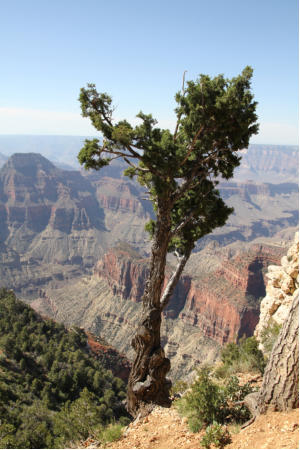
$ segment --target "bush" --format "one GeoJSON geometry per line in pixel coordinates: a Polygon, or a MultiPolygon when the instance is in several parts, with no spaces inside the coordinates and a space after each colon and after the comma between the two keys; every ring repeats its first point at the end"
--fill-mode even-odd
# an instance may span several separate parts
{"type": "Polygon", "coordinates": [[[254,391],[250,383],[245,383],[244,385],[240,385],[237,377],[233,376],[228,381],[225,387],[224,391],[226,399],[227,404],[226,413],[227,415],[226,420],[232,422],[239,423],[243,423],[250,419],[251,414],[246,406],[242,404],[238,405],[236,403],[241,401],[249,394],[254,391]]]}
{"type": "Polygon", "coordinates": [[[189,391],[186,395],[176,402],[179,413],[187,417],[189,426],[192,432],[197,432],[202,428],[215,422],[223,424],[225,423],[236,422],[242,423],[246,421],[250,418],[250,413],[246,406],[242,405],[236,405],[236,402],[242,401],[244,397],[254,391],[249,383],[241,385],[236,377],[231,377],[225,385],[217,384],[213,379],[209,368],[202,368],[198,373],[198,378],[192,385],[189,391]]]}
{"type": "Polygon", "coordinates": [[[242,337],[238,343],[230,343],[221,350],[221,358],[223,365],[216,370],[216,375],[221,377],[240,372],[259,372],[263,374],[266,363],[262,351],[258,347],[258,342],[255,337],[250,337],[248,338],[242,337]]]}
{"type": "Polygon", "coordinates": [[[198,373],[198,378],[192,385],[190,390],[182,399],[177,402],[179,411],[179,412],[188,417],[188,423],[191,431],[196,432],[200,430],[203,426],[220,420],[225,403],[225,399],[222,391],[217,384],[212,381],[210,375],[210,369],[204,366],[198,373]]]}
{"type": "Polygon", "coordinates": [[[107,443],[112,442],[119,439],[122,435],[122,430],[123,426],[121,424],[117,423],[118,424],[112,424],[105,428],[101,434],[100,440],[101,444],[105,445],[107,443]]]}
{"type": "Polygon", "coordinates": [[[230,434],[226,428],[219,424],[215,422],[213,424],[206,428],[206,431],[200,442],[205,448],[210,449],[211,443],[212,445],[213,443],[216,448],[224,448],[225,445],[230,443],[231,439],[230,434]]]}
{"type": "Polygon", "coordinates": [[[177,380],[172,386],[170,392],[171,395],[174,396],[180,396],[186,391],[188,387],[188,383],[182,380],[177,380]]]}
{"type": "Polygon", "coordinates": [[[267,327],[263,330],[261,338],[262,339],[262,343],[264,347],[264,350],[267,356],[269,356],[276,341],[278,337],[280,331],[282,327],[283,326],[278,324],[272,319],[270,319],[270,320],[267,327]]]}

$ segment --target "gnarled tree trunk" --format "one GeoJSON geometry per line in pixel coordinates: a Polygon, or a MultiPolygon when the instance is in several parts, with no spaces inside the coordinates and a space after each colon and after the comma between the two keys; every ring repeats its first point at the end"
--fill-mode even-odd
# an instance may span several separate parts
{"type": "Polygon", "coordinates": [[[268,410],[278,411],[282,411],[299,407],[299,311],[299,296],[296,295],[291,305],[288,317],[281,330],[277,340],[273,348],[266,368],[264,374],[262,385],[258,393],[253,393],[246,397],[244,402],[249,408],[253,416],[247,425],[254,420],[256,416],[264,413],[268,410]]]}
{"type": "Polygon", "coordinates": [[[127,409],[134,418],[139,414],[144,415],[150,412],[154,405],[170,406],[169,392],[171,385],[170,380],[166,379],[166,374],[170,369],[170,361],[166,358],[160,343],[161,311],[160,299],[164,281],[166,261],[171,227],[171,221],[168,205],[163,205],[158,213],[155,234],[153,240],[152,251],[150,265],[150,270],[143,298],[143,305],[142,320],[132,341],[132,345],[137,354],[129,377],[127,395],[127,409]]]}

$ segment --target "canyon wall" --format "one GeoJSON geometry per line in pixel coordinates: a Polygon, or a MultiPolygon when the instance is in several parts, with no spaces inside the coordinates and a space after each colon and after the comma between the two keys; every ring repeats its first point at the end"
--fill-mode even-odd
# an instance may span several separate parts
{"type": "MultiPolygon", "coordinates": [[[[108,342],[133,358],[130,341],[140,317],[141,298],[147,273],[147,258],[149,254],[150,241],[144,230],[144,225],[153,215],[151,203],[144,200],[144,191],[138,184],[122,176],[122,167],[115,165],[100,172],[83,173],[58,169],[40,154],[14,154],[0,170],[0,285],[15,290],[20,298],[30,303],[43,313],[71,325],[75,323],[105,337],[108,342]]],[[[227,204],[236,208],[226,225],[200,241],[187,266],[185,273],[178,284],[172,300],[164,313],[162,339],[167,353],[172,359],[174,377],[188,373],[197,363],[215,360],[221,345],[241,335],[252,333],[258,318],[258,299],[265,294],[264,286],[266,265],[280,263],[281,247],[246,243],[257,237],[268,236],[272,238],[279,231],[297,224],[297,186],[293,184],[272,185],[252,182],[220,182],[220,191],[227,204]]],[[[166,282],[172,271],[172,259],[170,259],[166,282]]]]}
{"type": "MultiPolygon", "coordinates": [[[[251,336],[258,321],[260,295],[264,293],[264,272],[270,263],[279,262],[285,248],[273,246],[252,245],[245,251],[236,252],[231,258],[228,251],[207,249],[192,256],[193,276],[187,271],[180,280],[170,302],[163,315],[161,339],[167,356],[171,359],[171,377],[176,378],[187,376],[198,364],[213,362],[217,357],[221,346],[243,335],[251,336]]],[[[93,275],[55,289],[46,288],[31,305],[37,310],[69,325],[76,324],[84,327],[96,335],[101,335],[112,345],[132,360],[134,356],[130,343],[141,317],[141,300],[148,271],[147,259],[139,257],[136,252],[121,248],[115,248],[107,252],[95,265],[93,275]]],[[[168,266],[165,285],[172,272],[172,267],[168,266]]]]}

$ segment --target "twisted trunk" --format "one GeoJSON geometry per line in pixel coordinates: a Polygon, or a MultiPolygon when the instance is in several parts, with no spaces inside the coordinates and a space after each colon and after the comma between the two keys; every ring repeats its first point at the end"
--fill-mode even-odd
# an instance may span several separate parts
{"type": "Polygon", "coordinates": [[[136,334],[131,343],[136,353],[136,357],[129,378],[127,396],[127,408],[131,415],[135,418],[138,414],[145,415],[152,409],[153,405],[158,404],[162,406],[170,406],[169,391],[172,383],[166,378],[166,374],[170,369],[170,361],[166,358],[160,343],[161,311],[160,299],[165,276],[166,260],[171,229],[170,206],[166,203],[159,206],[157,217],[156,228],[151,253],[150,270],[143,297],[143,309],[142,320],[138,327],[136,334]]]}

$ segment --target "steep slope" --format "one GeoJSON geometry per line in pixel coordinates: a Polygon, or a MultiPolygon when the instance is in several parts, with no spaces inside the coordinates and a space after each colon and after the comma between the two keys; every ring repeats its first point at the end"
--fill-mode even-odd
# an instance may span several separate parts
{"type": "MultiPolygon", "coordinates": [[[[80,412],[81,407],[87,408],[89,413],[88,420],[94,421],[96,412],[97,424],[103,425],[127,415],[122,403],[125,396],[125,384],[104,367],[111,366],[111,352],[107,353],[105,346],[96,353],[91,350],[91,337],[88,338],[84,331],[78,328],[68,330],[62,325],[49,320],[44,320],[28,306],[17,300],[12,292],[1,289],[0,294],[0,392],[1,396],[0,409],[1,418],[0,429],[0,447],[5,448],[57,448],[64,447],[67,439],[78,433],[76,426],[76,413],[82,414],[84,409],[80,412]]],[[[116,353],[115,360],[119,369],[124,366],[124,358],[118,357],[116,353]]],[[[85,418],[81,416],[81,425],[84,430],[85,418]]],[[[86,437],[85,432],[78,432],[79,436],[86,437]]]]}

